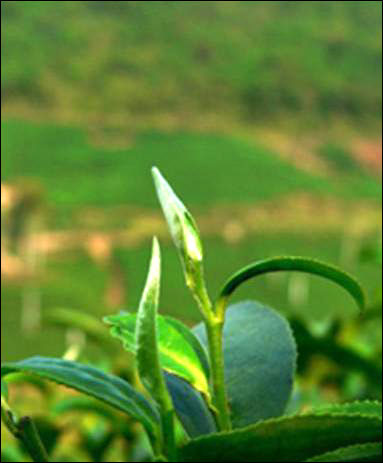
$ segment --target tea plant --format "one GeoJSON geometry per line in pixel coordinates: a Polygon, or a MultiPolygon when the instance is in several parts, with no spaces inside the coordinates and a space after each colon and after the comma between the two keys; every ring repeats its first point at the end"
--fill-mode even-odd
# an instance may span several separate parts
{"type": "Polygon", "coordinates": [[[49,455],[32,420],[28,417],[17,418],[9,404],[7,383],[2,379],[15,373],[29,374],[61,384],[104,402],[142,424],[150,441],[152,461],[213,462],[365,462],[381,461],[382,404],[378,402],[358,402],[340,405],[332,405],[304,413],[298,413],[292,394],[297,360],[297,346],[289,323],[273,310],[255,301],[246,301],[229,305],[230,297],[241,284],[261,274],[283,271],[297,271],[317,275],[333,281],[349,292],[363,311],[366,298],[358,282],[345,272],[320,261],[298,257],[280,257],[254,262],[229,278],[214,301],[210,297],[205,283],[203,263],[204,257],[203,247],[195,221],[158,170],[154,167],[153,172],[157,193],[173,239],[180,256],[186,283],[199,308],[203,322],[191,330],[178,320],[159,314],[161,257],[159,241],[154,237],[148,276],[137,313],[122,312],[105,318],[113,336],[122,342],[125,349],[135,355],[141,387],[134,387],[121,377],[109,374],[97,368],[68,360],[37,357],[1,365],[2,391],[1,407],[3,422],[14,436],[21,441],[34,461],[49,461],[49,455]]]}

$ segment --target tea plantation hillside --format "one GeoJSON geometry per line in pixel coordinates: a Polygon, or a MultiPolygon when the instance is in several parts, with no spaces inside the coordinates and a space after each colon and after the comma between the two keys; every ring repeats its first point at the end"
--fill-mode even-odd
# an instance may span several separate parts
{"type": "Polygon", "coordinates": [[[378,180],[373,179],[362,170],[354,171],[346,177],[327,178],[301,171],[269,150],[234,137],[223,135],[182,132],[169,133],[147,132],[137,135],[130,147],[123,149],[111,149],[92,146],[87,140],[85,132],[79,129],[49,124],[35,124],[18,121],[5,121],[1,126],[2,135],[1,148],[4,155],[1,161],[2,179],[11,182],[24,177],[34,179],[44,187],[49,204],[55,209],[57,225],[63,225],[79,207],[94,206],[102,207],[129,204],[153,208],[157,204],[152,192],[150,168],[157,164],[174,182],[175,188],[182,188],[183,195],[191,206],[201,209],[221,203],[252,203],[302,191],[315,194],[336,195],[345,198],[380,198],[380,185],[378,180]]]}

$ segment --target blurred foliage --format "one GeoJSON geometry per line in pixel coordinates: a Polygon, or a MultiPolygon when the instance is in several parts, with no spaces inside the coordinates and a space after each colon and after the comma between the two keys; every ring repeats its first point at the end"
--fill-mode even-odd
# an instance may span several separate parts
{"type": "MultiPolygon", "coordinates": [[[[236,246],[230,246],[220,238],[213,237],[204,240],[207,250],[206,273],[211,293],[217,295],[223,281],[237,268],[245,263],[272,255],[297,254],[314,257],[319,254],[322,259],[341,265],[340,254],[343,239],[336,233],[313,234],[269,233],[249,236],[236,246]],[[225,259],[220,258],[225,252],[225,259]]],[[[49,257],[44,273],[39,277],[42,311],[48,316],[55,307],[69,308],[101,317],[112,310],[105,297],[111,275],[90,258],[85,251],[76,250],[49,257]]],[[[303,282],[307,295],[295,305],[289,299],[288,294],[291,290],[291,278],[284,275],[272,277],[261,277],[254,283],[249,283],[239,290],[234,300],[255,299],[277,308],[286,314],[298,314],[306,320],[311,319],[325,323],[333,317],[345,319],[353,318],[356,314],[347,296],[327,282],[307,280],[303,282]]],[[[178,257],[169,242],[163,244],[164,274],[162,284],[161,312],[180,318],[190,325],[200,320],[192,298],[184,287],[183,278],[180,274],[178,257]]],[[[145,264],[148,258],[147,242],[134,249],[117,247],[114,253],[122,268],[122,282],[125,292],[120,308],[136,311],[142,285],[145,280],[145,264]]],[[[33,353],[44,355],[59,355],[65,344],[64,331],[50,328],[45,330],[43,338],[36,333],[24,336],[22,343],[13,342],[8,336],[1,336],[1,355],[3,360],[11,361],[33,353]]],[[[1,314],[3,329],[19,330],[23,300],[23,281],[8,282],[2,286],[1,302],[4,309],[1,314]]],[[[381,279],[381,269],[368,262],[361,264],[354,260],[346,268],[358,277],[374,301],[376,289],[381,279]]],[[[372,332],[379,328],[375,320],[372,332]]],[[[106,348],[105,340],[100,344],[106,348]]]]}
{"type": "Polygon", "coordinates": [[[264,1],[211,2],[67,1],[2,1],[1,6],[2,67],[1,89],[3,103],[18,103],[22,99],[37,108],[56,108],[76,114],[117,114],[131,113],[137,116],[159,113],[176,113],[181,120],[200,116],[205,112],[229,111],[240,117],[255,119],[268,119],[278,114],[293,113],[304,123],[308,116],[325,120],[332,116],[344,116],[362,123],[364,119],[377,120],[381,113],[381,3],[377,1],[332,2],[264,1]]]}
{"type": "Polygon", "coordinates": [[[352,153],[343,147],[335,143],[326,143],[319,147],[318,154],[326,161],[331,165],[331,167],[337,170],[341,173],[346,173],[359,172],[361,168],[360,164],[353,158],[352,153]]]}

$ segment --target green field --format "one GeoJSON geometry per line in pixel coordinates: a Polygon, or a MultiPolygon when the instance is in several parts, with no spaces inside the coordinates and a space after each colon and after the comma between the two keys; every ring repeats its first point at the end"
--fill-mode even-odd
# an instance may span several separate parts
{"type": "Polygon", "coordinates": [[[23,177],[36,180],[43,186],[49,206],[54,209],[54,216],[58,226],[71,225],[75,210],[91,206],[103,207],[130,204],[147,208],[157,207],[150,171],[154,164],[161,169],[190,207],[204,208],[224,203],[251,203],[297,192],[332,195],[350,199],[380,199],[380,182],[372,178],[360,169],[344,177],[326,178],[299,170],[267,149],[231,136],[181,132],[169,133],[147,132],[137,136],[130,148],[122,149],[98,148],[89,143],[83,130],[51,124],[35,124],[17,121],[5,121],[1,128],[2,139],[1,148],[4,155],[1,160],[2,180],[13,180],[23,177]]]}

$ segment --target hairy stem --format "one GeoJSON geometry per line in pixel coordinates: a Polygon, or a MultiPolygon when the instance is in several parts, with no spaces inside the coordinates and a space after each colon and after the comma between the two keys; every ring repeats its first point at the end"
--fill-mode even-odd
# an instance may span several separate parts
{"type": "Polygon", "coordinates": [[[167,412],[163,411],[162,418],[163,442],[164,452],[169,462],[176,462],[177,460],[176,450],[175,433],[175,415],[173,407],[167,412]]]}
{"type": "Polygon", "coordinates": [[[215,408],[218,428],[222,431],[231,430],[232,427],[225,382],[224,367],[223,340],[223,329],[225,317],[225,306],[221,311],[219,305],[214,309],[208,294],[203,275],[202,267],[194,269],[193,277],[188,284],[198,304],[205,323],[207,333],[212,377],[213,395],[213,404],[215,408]]]}
{"type": "Polygon", "coordinates": [[[214,317],[206,324],[211,363],[213,390],[213,403],[216,409],[217,415],[217,423],[221,431],[229,431],[232,427],[225,384],[224,367],[223,342],[223,321],[214,317]]]}

